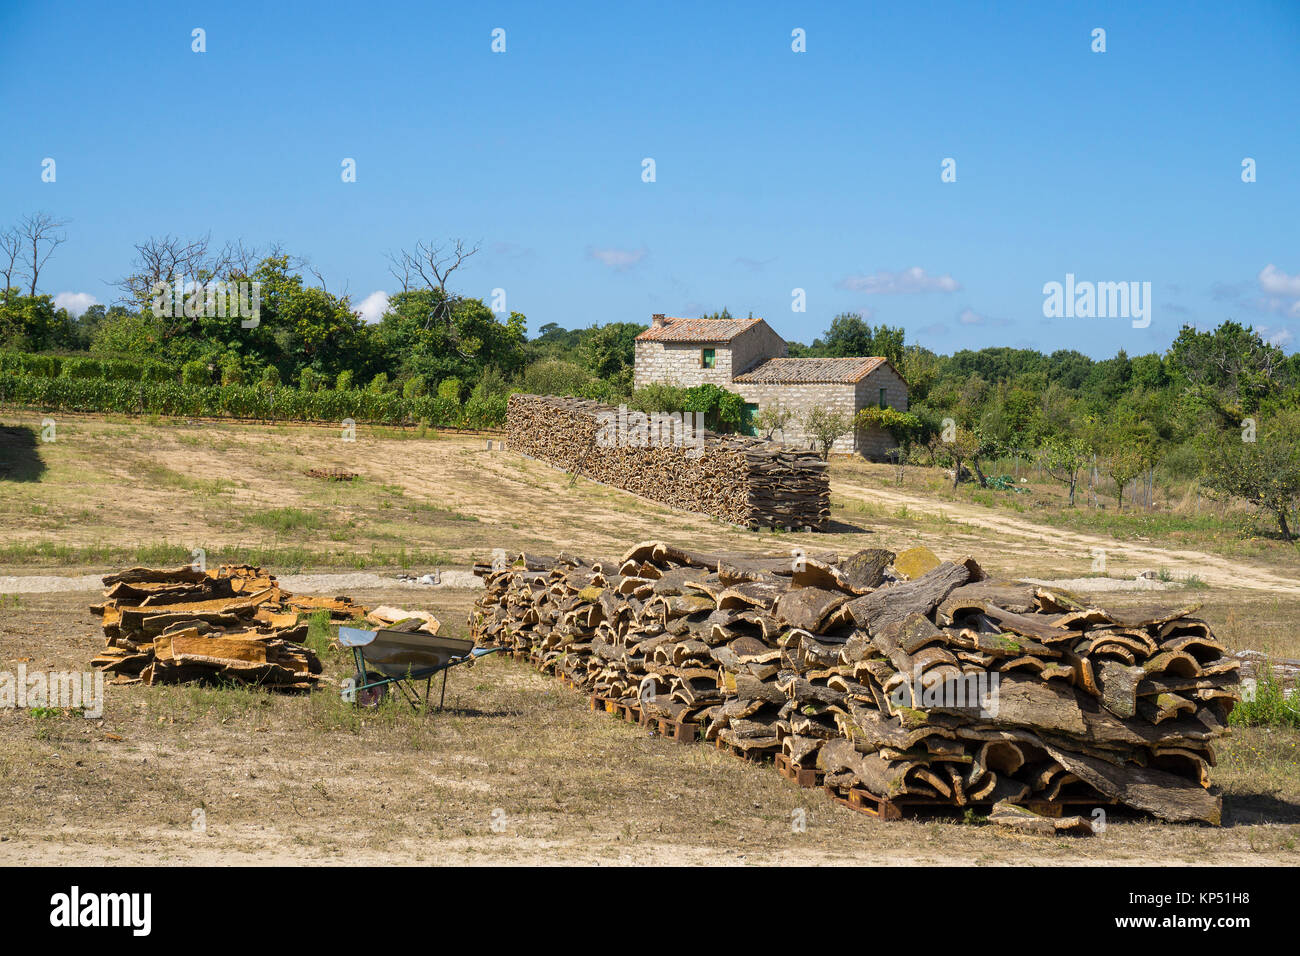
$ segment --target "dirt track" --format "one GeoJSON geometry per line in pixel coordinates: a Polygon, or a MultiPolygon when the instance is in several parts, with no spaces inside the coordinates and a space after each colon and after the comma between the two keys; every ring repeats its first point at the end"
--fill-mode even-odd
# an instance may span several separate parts
{"type": "MultiPolygon", "coordinates": [[[[1066,555],[1073,561],[1091,557],[1094,548],[1104,550],[1111,566],[1119,559],[1139,569],[1168,568],[1177,578],[1193,573],[1212,586],[1248,588],[1300,595],[1300,581],[1250,563],[1193,550],[1169,548],[1120,540],[1110,536],[1089,534],[1050,527],[1004,515],[980,506],[948,501],[939,501],[904,492],[852,484],[838,477],[834,485],[836,493],[850,499],[903,506],[924,514],[943,515],[956,522],[996,533],[1004,539],[1030,543],[1038,553],[1066,555]]],[[[1025,545],[1017,543],[1014,550],[1023,555],[1025,545]]]]}

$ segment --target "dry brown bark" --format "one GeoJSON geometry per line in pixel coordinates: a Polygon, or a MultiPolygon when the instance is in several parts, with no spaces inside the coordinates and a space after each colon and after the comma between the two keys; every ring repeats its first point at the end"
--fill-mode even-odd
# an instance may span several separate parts
{"type": "Polygon", "coordinates": [[[833,786],[866,788],[878,797],[935,799],[955,806],[1029,800],[1118,802],[1169,820],[1219,823],[1219,798],[1207,789],[1215,739],[1223,735],[1235,697],[1236,666],[1189,607],[1112,613],[1064,593],[1008,581],[988,581],[973,560],[921,563],[933,569],[910,581],[877,552],[818,556],[814,565],[793,569],[785,557],[691,552],[655,541],[638,543],[617,561],[518,556],[505,567],[477,566],[486,586],[469,623],[477,641],[519,650],[598,696],[639,704],[646,713],[701,725],[705,735],[752,755],[784,752],[795,767],[819,768],[833,786]]]}

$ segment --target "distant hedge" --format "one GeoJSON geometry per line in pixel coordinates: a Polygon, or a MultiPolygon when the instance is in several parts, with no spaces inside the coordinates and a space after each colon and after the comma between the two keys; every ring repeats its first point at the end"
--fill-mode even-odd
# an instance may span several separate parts
{"type": "MultiPolygon", "coordinates": [[[[506,396],[472,397],[465,403],[429,395],[408,398],[397,392],[382,392],[359,389],[311,390],[265,385],[185,385],[176,380],[158,381],[82,377],[78,374],[16,374],[0,364],[0,401],[67,411],[136,414],[181,415],[291,421],[341,422],[344,418],[360,422],[388,424],[426,423],[446,427],[495,427],[505,424],[506,396]]],[[[49,356],[27,356],[46,360],[49,356]]]]}
{"type": "Polygon", "coordinates": [[[153,360],[119,359],[104,359],[81,356],[63,356],[5,351],[0,351],[0,375],[12,375],[45,378],[65,377],[81,380],[95,380],[161,383],[179,381],[179,369],[166,363],[153,360]]]}

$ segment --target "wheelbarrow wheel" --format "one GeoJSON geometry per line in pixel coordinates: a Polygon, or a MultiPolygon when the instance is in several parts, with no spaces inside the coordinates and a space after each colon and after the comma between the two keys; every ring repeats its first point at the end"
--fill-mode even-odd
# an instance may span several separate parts
{"type": "Polygon", "coordinates": [[[353,676],[355,688],[355,705],[367,709],[376,709],[386,696],[389,688],[387,683],[371,687],[363,686],[383,679],[381,674],[370,672],[363,675],[359,672],[353,676]]]}

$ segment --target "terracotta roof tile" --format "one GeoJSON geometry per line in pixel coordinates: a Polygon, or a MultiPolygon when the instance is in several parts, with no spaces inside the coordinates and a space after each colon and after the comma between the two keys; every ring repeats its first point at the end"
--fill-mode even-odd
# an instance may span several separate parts
{"type": "Polygon", "coordinates": [[[653,326],[636,336],[637,341],[677,342],[688,343],[727,343],[762,320],[758,318],[742,319],[700,319],[665,317],[663,326],[653,326]]]}
{"type": "Polygon", "coordinates": [[[734,377],[733,382],[740,383],[793,384],[826,383],[856,383],[887,360],[877,357],[831,358],[771,358],[748,371],[734,377]]]}

